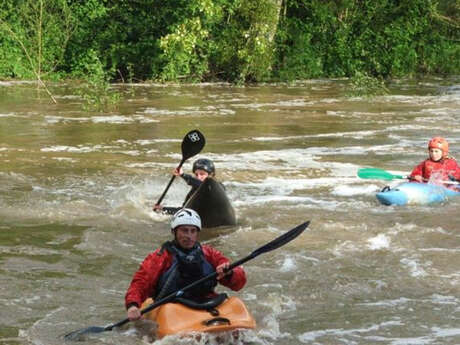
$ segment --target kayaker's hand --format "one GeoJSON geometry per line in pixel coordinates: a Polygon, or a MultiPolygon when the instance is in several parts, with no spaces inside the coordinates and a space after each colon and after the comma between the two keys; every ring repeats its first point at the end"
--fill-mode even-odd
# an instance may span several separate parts
{"type": "Polygon", "coordinates": [[[140,319],[141,317],[140,309],[139,308],[135,306],[131,306],[127,311],[127,316],[131,321],[140,319]]]}
{"type": "Polygon", "coordinates": [[[418,175],[414,176],[410,179],[417,182],[423,182],[423,177],[421,175],[418,175]]]}
{"type": "Polygon", "coordinates": [[[153,211],[158,213],[161,212],[162,212],[163,208],[164,207],[158,204],[155,204],[153,207],[153,211]]]}
{"type": "Polygon", "coordinates": [[[232,274],[233,273],[232,270],[228,270],[230,264],[231,263],[227,262],[216,267],[217,276],[217,280],[220,280],[225,277],[232,274]]]}
{"type": "Polygon", "coordinates": [[[448,177],[450,181],[456,182],[460,182],[460,181],[457,180],[452,174],[448,174],[448,177]]]}
{"type": "Polygon", "coordinates": [[[178,170],[177,166],[173,171],[173,175],[178,176],[184,175],[183,174],[183,172],[182,168],[179,168],[178,170]]]}

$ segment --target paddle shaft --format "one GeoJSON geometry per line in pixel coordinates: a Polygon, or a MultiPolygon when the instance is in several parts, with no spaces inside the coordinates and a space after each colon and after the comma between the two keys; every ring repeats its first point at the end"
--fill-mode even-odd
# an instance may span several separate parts
{"type": "MultiPolygon", "coordinates": [[[[447,181],[441,180],[443,181],[435,181],[438,183],[443,184],[447,184],[456,185],[460,184],[460,182],[456,181],[447,181]]],[[[394,176],[399,176],[394,178],[402,179],[406,179],[410,181],[413,181],[418,182],[417,180],[410,176],[404,176],[396,175],[394,176]]],[[[429,179],[423,178],[422,177],[422,182],[427,183],[431,182],[430,181],[429,179]]]]}
{"type": "MultiPolygon", "coordinates": [[[[450,184],[455,185],[460,184],[458,181],[447,181],[441,180],[443,181],[436,181],[437,183],[446,184],[450,184]]],[[[410,176],[404,176],[400,178],[407,179],[410,181],[416,181],[417,183],[417,180],[410,176]]],[[[429,179],[423,178],[422,177],[422,181],[425,183],[429,183],[430,181],[429,179]]]]}
{"type": "MultiPolygon", "coordinates": [[[[176,175],[173,174],[166,188],[158,200],[156,204],[159,205],[160,205],[167,192],[172,184],[176,176],[176,175]]],[[[186,160],[183,158],[177,168],[177,170],[181,170],[180,169],[186,160]]]]}
{"type": "MultiPolygon", "coordinates": [[[[376,168],[363,168],[358,170],[358,177],[365,179],[382,179],[386,180],[401,179],[407,179],[411,181],[415,181],[415,179],[410,176],[406,176],[393,174],[385,170],[376,168]]],[[[460,184],[460,181],[440,181],[437,183],[456,185],[460,184]]],[[[423,179],[423,182],[430,182],[426,179],[423,179]]]]}

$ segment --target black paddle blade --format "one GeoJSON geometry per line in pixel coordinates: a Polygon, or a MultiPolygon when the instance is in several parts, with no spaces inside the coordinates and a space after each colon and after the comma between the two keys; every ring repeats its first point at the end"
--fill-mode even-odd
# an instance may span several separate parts
{"type": "Polygon", "coordinates": [[[85,340],[85,336],[89,334],[93,334],[100,333],[106,331],[106,327],[101,327],[93,326],[87,328],[74,331],[64,335],[64,339],[66,340],[73,341],[81,341],[85,340]]]}
{"type": "MultiPolygon", "coordinates": [[[[200,131],[196,130],[191,130],[193,131],[188,132],[183,139],[181,147],[182,153],[182,159],[180,163],[176,169],[180,169],[186,160],[200,152],[205,145],[205,139],[203,135],[200,131]]],[[[159,205],[162,201],[170,187],[176,176],[172,175],[170,180],[164,191],[158,200],[156,204],[159,205]]]]}
{"type": "Polygon", "coordinates": [[[195,129],[187,133],[183,139],[181,148],[182,150],[183,161],[184,161],[193,156],[199,153],[205,145],[206,141],[204,135],[200,131],[195,129]]]}
{"type": "Polygon", "coordinates": [[[252,252],[257,255],[270,251],[274,250],[278,248],[291,241],[300,235],[309,225],[310,221],[307,221],[290,230],[282,235],[263,246],[252,252]]]}

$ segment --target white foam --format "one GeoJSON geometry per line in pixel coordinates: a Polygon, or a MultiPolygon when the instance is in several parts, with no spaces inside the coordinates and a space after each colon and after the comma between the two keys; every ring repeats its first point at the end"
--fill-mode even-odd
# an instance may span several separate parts
{"type": "Polygon", "coordinates": [[[203,111],[196,108],[195,109],[177,110],[162,109],[152,108],[146,108],[144,111],[145,114],[153,115],[158,116],[173,116],[171,115],[180,116],[181,116],[203,115],[210,112],[203,111]]]}
{"type": "Polygon", "coordinates": [[[363,334],[371,332],[374,333],[379,330],[386,327],[391,326],[399,326],[403,324],[400,320],[392,320],[390,321],[386,321],[379,324],[373,325],[366,328],[350,329],[345,329],[341,328],[335,329],[329,329],[306,332],[298,336],[299,341],[303,343],[309,343],[321,337],[326,336],[339,337],[349,335],[363,334]]]}
{"type": "Polygon", "coordinates": [[[137,140],[134,142],[140,145],[149,145],[157,143],[177,143],[182,142],[182,140],[176,139],[146,139],[142,140],[137,140]]]}
{"type": "Polygon", "coordinates": [[[460,336],[460,328],[446,328],[432,327],[431,329],[435,336],[443,338],[456,336],[460,336]]]}
{"type": "Polygon", "coordinates": [[[430,337],[424,336],[420,336],[422,337],[410,337],[397,339],[393,338],[389,340],[391,340],[391,345],[424,345],[433,343],[433,341],[430,337]]]}
{"type": "Polygon", "coordinates": [[[91,121],[94,123],[108,123],[119,124],[130,123],[134,122],[134,118],[125,116],[117,115],[113,115],[111,116],[95,116],[91,117],[91,121]]]}
{"type": "Polygon", "coordinates": [[[54,160],[65,162],[69,162],[73,163],[78,161],[76,160],[71,158],[63,157],[52,157],[53,161],[54,160]]]}
{"type": "Polygon", "coordinates": [[[73,117],[55,116],[45,116],[45,121],[51,124],[54,124],[62,122],[82,122],[80,123],[91,122],[97,124],[129,124],[137,122],[144,123],[154,123],[159,122],[159,120],[148,118],[144,116],[140,115],[125,116],[121,115],[101,116],[85,117],[73,117]]]}
{"type": "Polygon", "coordinates": [[[87,146],[75,147],[62,145],[59,145],[55,146],[47,147],[40,149],[40,151],[45,152],[66,152],[79,153],[83,153],[94,152],[95,150],[96,149],[87,146]]]}
{"type": "Polygon", "coordinates": [[[372,307],[389,307],[393,308],[397,306],[405,305],[414,300],[403,297],[401,297],[401,298],[389,300],[383,300],[375,302],[358,303],[358,305],[362,305],[372,307]]]}
{"type": "Polygon", "coordinates": [[[280,267],[280,269],[278,269],[282,272],[290,272],[296,269],[297,265],[295,259],[291,257],[288,256],[284,258],[282,262],[277,262],[277,263],[280,267]]]}
{"type": "Polygon", "coordinates": [[[369,195],[373,194],[381,189],[381,186],[374,185],[372,184],[364,186],[351,186],[346,184],[342,184],[333,188],[332,193],[332,194],[340,196],[350,196],[365,195],[369,195]]]}
{"type": "Polygon", "coordinates": [[[288,141],[300,139],[313,138],[328,138],[347,137],[357,139],[361,139],[367,137],[373,137],[377,134],[381,132],[385,132],[385,130],[367,130],[365,131],[354,131],[350,132],[330,133],[324,133],[304,135],[289,136],[269,137],[252,137],[251,140],[264,142],[267,141],[288,141]]]}
{"type": "Polygon", "coordinates": [[[0,118],[5,117],[3,118],[12,117],[22,118],[26,116],[21,116],[15,113],[6,113],[4,114],[0,114],[0,118]]]}
{"type": "Polygon", "coordinates": [[[53,124],[55,123],[64,122],[74,121],[75,122],[87,122],[91,120],[91,118],[89,117],[70,117],[56,116],[52,116],[48,115],[44,117],[46,122],[53,124]]]}
{"type": "MultiPolygon", "coordinates": [[[[345,148],[335,148],[337,149],[314,147],[310,147],[302,149],[268,150],[234,154],[222,154],[206,153],[207,157],[214,160],[216,164],[224,169],[233,170],[270,171],[280,171],[310,168],[326,171],[331,170],[342,176],[354,176],[358,167],[355,164],[321,161],[320,157],[326,155],[335,155],[339,154],[350,155],[358,153],[362,153],[367,150],[362,147],[357,147],[355,151],[351,147],[345,148]]],[[[180,155],[176,154],[175,156],[180,159],[180,155]]]]}
{"type": "Polygon", "coordinates": [[[410,275],[413,277],[422,277],[427,275],[426,271],[424,270],[416,260],[405,258],[404,258],[400,260],[400,261],[403,266],[406,266],[409,271],[410,275]]]}
{"type": "Polygon", "coordinates": [[[5,86],[7,87],[16,85],[27,84],[37,84],[37,81],[31,80],[16,80],[12,81],[0,81],[0,86],[5,86]]]}
{"type": "Polygon", "coordinates": [[[368,247],[372,250],[377,250],[386,249],[390,247],[391,239],[390,241],[389,237],[383,234],[380,234],[375,237],[368,239],[369,244],[368,247]]]}

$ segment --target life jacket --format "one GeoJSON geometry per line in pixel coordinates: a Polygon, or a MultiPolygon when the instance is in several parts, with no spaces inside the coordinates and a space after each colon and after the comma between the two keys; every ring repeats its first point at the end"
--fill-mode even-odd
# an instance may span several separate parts
{"type": "Polygon", "coordinates": [[[436,180],[447,180],[450,174],[456,174],[455,168],[457,167],[455,160],[450,158],[446,158],[439,161],[435,162],[428,159],[424,162],[424,165],[422,169],[422,176],[426,179],[434,178],[436,182],[436,180]]]}
{"type": "MultiPolygon", "coordinates": [[[[167,242],[162,245],[162,250],[166,249],[173,257],[172,265],[161,275],[158,281],[156,292],[153,298],[157,300],[177,291],[210,274],[215,272],[215,268],[206,260],[200,244],[198,242],[190,251],[185,252],[176,246],[174,242],[167,242]]],[[[189,290],[185,291],[182,297],[199,301],[203,300],[206,296],[213,292],[218,280],[214,278],[206,281],[189,290]]]]}

